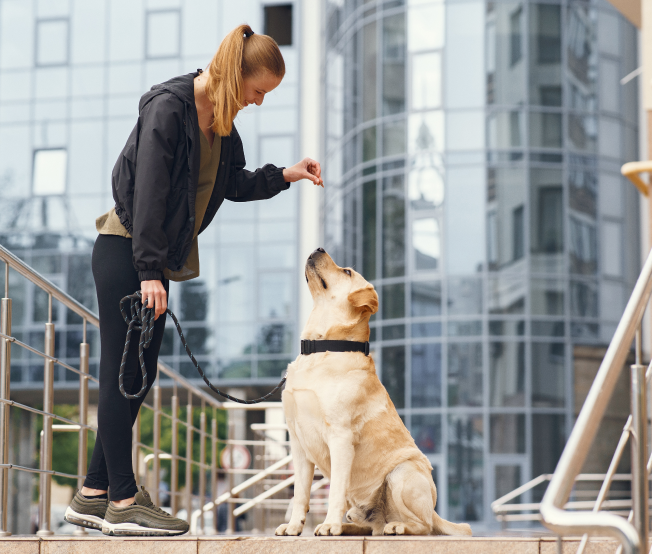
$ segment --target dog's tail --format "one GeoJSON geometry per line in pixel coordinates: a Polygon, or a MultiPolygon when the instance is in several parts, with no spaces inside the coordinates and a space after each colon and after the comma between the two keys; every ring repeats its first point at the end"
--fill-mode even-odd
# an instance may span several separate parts
{"type": "MultiPolygon", "coordinates": [[[[431,534],[436,535],[465,536],[471,536],[472,532],[471,527],[465,523],[456,524],[448,521],[442,518],[433,510],[432,525],[432,529],[431,534]]],[[[433,505],[436,505],[437,495],[436,488],[433,481],[431,488],[431,492],[433,499],[433,505]]]]}

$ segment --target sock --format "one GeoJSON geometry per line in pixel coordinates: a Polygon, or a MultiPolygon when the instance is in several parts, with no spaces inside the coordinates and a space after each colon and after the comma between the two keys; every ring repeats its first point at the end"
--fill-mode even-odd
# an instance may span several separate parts
{"type": "Polygon", "coordinates": [[[104,493],[99,495],[84,495],[80,493],[84,498],[89,499],[108,499],[108,493],[104,493]]]}

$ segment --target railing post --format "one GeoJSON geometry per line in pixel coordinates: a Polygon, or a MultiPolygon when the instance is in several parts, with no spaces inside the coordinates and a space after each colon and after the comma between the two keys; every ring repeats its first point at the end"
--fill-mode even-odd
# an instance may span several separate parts
{"type": "Polygon", "coordinates": [[[199,485],[199,504],[200,514],[198,520],[196,534],[203,534],[204,532],[205,521],[203,507],[205,503],[206,481],[205,460],[206,462],[206,424],[205,403],[202,401],[202,411],[200,415],[200,436],[199,485]]]}
{"type": "MultiPolygon", "coordinates": [[[[0,339],[0,399],[10,400],[10,352],[11,342],[6,339],[0,339]]],[[[8,528],[7,513],[9,478],[9,468],[0,468],[0,536],[7,536],[11,534],[8,528]]],[[[0,407],[0,463],[8,465],[9,441],[9,405],[2,403],[0,407]]],[[[5,277],[5,298],[1,299],[0,314],[0,332],[7,336],[11,336],[12,308],[12,300],[7,298],[8,284],[8,264],[6,264],[5,277]]]]}
{"type": "MultiPolygon", "coordinates": [[[[40,473],[40,480],[39,530],[36,535],[43,536],[52,535],[53,533],[50,528],[51,488],[52,475],[48,473],[40,473]]],[[[43,471],[52,471],[52,416],[43,416],[42,454],[39,468],[43,471]]],[[[53,413],[53,400],[54,362],[50,359],[45,359],[44,366],[44,380],[43,411],[47,413],[53,413]]],[[[47,356],[54,357],[55,351],[55,327],[52,321],[52,296],[49,294],[49,322],[45,324],[45,338],[44,351],[47,356]]]]}
{"type": "Polygon", "coordinates": [[[172,435],[171,440],[171,467],[170,484],[171,498],[170,503],[172,515],[176,516],[179,508],[178,493],[178,397],[176,394],[176,386],[171,401],[171,408],[172,414],[171,431],[172,435]]]}
{"type": "Polygon", "coordinates": [[[187,520],[189,524],[191,521],[192,511],[192,473],[193,429],[192,431],[193,419],[192,394],[190,390],[188,392],[188,399],[186,419],[186,472],[185,495],[185,501],[187,512],[187,520]]]}
{"type": "Polygon", "coordinates": [[[153,409],[153,452],[154,456],[153,461],[153,489],[152,493],[153,501],[157,506],[159,503],[160,465],[160,445],[161,423],[161,396],[160,387],[157,380],[154,386],[153,409]]]}
{"type": "MultiPolygon", "coordinates": [[[[211,423],[211,485],[210,483],[211,491],[211,499],[217,499],[218,495],[218,491],[217,458],[218,454],[217,431],[217,423],[216,410],[213,408],[213,417],[211,423]]],[[[217,515],[217,506],[214,506],[213,511],[213,528],[215,533],[217,533],[218,522],[217,515]]]]}
{"type": "MultiPolygon", "coordinates": [[[[87,470],[87,451],[88,429],[84,427],[87,423],[88,405],[88,379],[80,374],[79,407],[79,420],[80,424],[78,446],[78,475],[85,475],[87,470]]],[[[80,345],[80,372],[86,375],[89,375],[89,344],[86,342],[87,338],[87,322],[84,318],[83,329],[83,341],[80,345]]],[[[77,527],[73,534],[79,536],[84,536],[88,535],[87,531],[82,527],[77,527]]],[[[77,488],[81,490],[84,480],[81,476],[78,480],[77,488]]]]}
{"type": "Polygon", "coordinates": [[[648,514],[649,484],[647,472],[647,429],[646,366],[634,363],[631,367],[631,396],[632,418],[631,454],[632,460],[632,499],[633,523],[639,535],[642,547],[647,553],[648,537],[648,514]]]}
{"type": "MultiPolygon", "coordinates": [[[[234,485],[234,447],[233,442],[235,439],[235,426],[229,417],[228,428],[229,461],[228,478],[228,483],[229,491],[233,491],[234,485]]],[[[236,507],[236,504],[231,502],[227,504],[227,527],[226,534],[233,534],[235,531],[235,520],[233,512],[236,507]]]]}

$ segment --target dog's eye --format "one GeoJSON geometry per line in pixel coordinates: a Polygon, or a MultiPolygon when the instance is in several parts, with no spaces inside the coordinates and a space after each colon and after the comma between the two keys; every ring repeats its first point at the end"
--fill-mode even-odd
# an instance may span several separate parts
{"type": "Polygon", "coordinates": [[[345,269],[343,270],[347,275],[351,276],[351,271],[349,269],[345,269]]]}

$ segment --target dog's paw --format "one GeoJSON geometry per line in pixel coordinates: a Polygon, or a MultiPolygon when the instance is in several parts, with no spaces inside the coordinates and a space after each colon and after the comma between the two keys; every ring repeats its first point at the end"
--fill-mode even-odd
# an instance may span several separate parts
{"type": "Polygon", "coordinates": [[[342,534],[342,523],[332,524],[323,523],[317,526],[314,533],[317,536],[338,536],[342,534]]]}
{"type": "Polygon", "coordinates": [[[406,527],[403,523],[397,522],[390,522],[384,527],[383,534],[386,535],[402,535],[406,534],[406,527]]]}
{"type": "Polygon", "coordinates": [[[283,524],[278,527],[275,532],[275,535],[280,536],[297,536],[301,535],[303,529],[303,525],[297,525],[289,523],[287,524],[283,524]]]}

